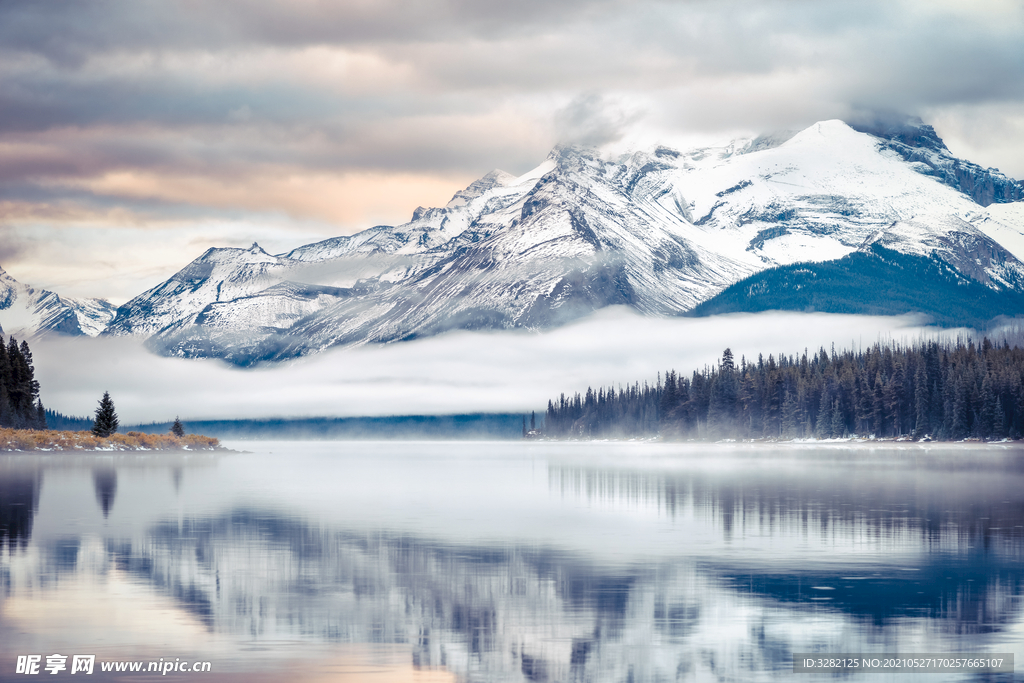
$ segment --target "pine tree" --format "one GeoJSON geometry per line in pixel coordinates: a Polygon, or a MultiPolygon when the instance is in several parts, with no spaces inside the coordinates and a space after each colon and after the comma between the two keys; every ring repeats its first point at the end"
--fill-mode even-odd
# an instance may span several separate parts
{"type": "Polygon", "coordinates": [[[837,398],[833,404],[831,413],[830,430],[832,438],[840,438],[845,436],[845,425],[842,412],[840,406],[840,402],[837,398]]]}
{"type": "Polygon", "coordinates": [[[8,365],[7,388],[12,415],[12,426],[19,429],[24,427],[23,413],[25,402],[25,392],[26,380],[25,373],[26,367],[17,342],[12,334],[7,347],[8,365]]]}
{"type": "Polygon", "coordinates": [[[1004,420],[1005,410],[1001,398],[997,398],[997,407],[994,419],[992,435],[993,438],[1002,438],[1006,436],[1005,419],[1004,420]]]}
{"type": "Polygon", "coordinates": [[[950,438],[957,440],[965,438],[969,435],[968,400],[967,391],[962,377],[957,377],[955,381],[953,395],[953,400],[951,408],[951,417],[950,438]]]}
{"type": "MultiPolygon", "coordinates": [[[[173,424],[170,429],[171,433],[175,436],[179,438],[183,437],[185,434],[185,430],[178,416],[177,415],[173,424]]],[[[524,419],[524,425],[525,423],[525,417],[524,419]]]]}
{"type": "Polygon", "coordinates": [[[40,398],[38,399],[36,405],[36,429],[46,430],[48,428],[45,409],[40,398]]]}
{"type": "Polygon", "coordinates": [[[110,397],[109,392],[105,391],[95,412],[95,418],[92,433],[102,438],[108,437],[117,431],[119,424],[113,401],[110,397]]]}
{"type": "Polygon", "coordinates": [[[832,418],[832,412],[831,407],[833,402],[830,398],[830,393],[827,389],[821,393],[815,429],[815,436],[818,438],[829,438],[833,431],[831,422],[832,418]]]}
{"type": "MultiPolygon", "coordinates": [[[[980,396],[981,407],[980,422],[980,438],[987,439],[994,435],[994,429],[996,418],[996,413],[1000,410],[997,396],[993,390],[989,375],[986,374],[982,384],[980,396]]],[[[988,342],[987,338],[983,341],[988,342]]]]}
{"type": "Polygon", "coordinates": [[[923,364],[918,366],[915,375],[915,415],[914,432],[916,436],[921,437],[930,432],[930,414],[929,397],[923,364]]]}
{"type": "Polygon", "coordinates": [[[30,349],[26,341],[22,341],[20,347],[20,351],[22,358],[26,398],[25,410],[26,416],[30,415],[38,397],[40,388],[39,382],[34,379],[34,372],[33,357],[30,349]]]}
{"type": "Polygon", "coordinates": [[[0,335],[0,427],[14,427],[14,414],[12,406],[10,402],[9,388],[12,383],[12,376],[6,348],[2,335],[0,335]]]}
{"type": "Polygon", "coordinates": [[[726,348],[717,372],[714,376],[710,386],[707,419],[709,434],[713,436],[728,436],[735,431],[735,416],[738,393],[738,386],[733,355],[730,349],[726,348]]]}

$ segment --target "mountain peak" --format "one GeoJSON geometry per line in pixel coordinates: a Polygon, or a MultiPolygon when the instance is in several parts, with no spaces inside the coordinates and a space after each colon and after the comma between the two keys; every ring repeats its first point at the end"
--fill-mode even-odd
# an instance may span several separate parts
{"type": "Polygon", "coordinates": [[[739,154],[747,154],[776,148],[787,142],[795,136],[799,131],[788,129],[768,133],[764,133],[749,141],[739,154]]]}
{"type": "Polygon", "coordinates": [[[268,253],[259,246],[257,242],[253,242],[249,248],[227,247],[211,247],[192,263],[224,263],[247,262],[251,263],[262,262],[276,263],[279,258],[268,253]]]}
{"type": "Polygon", "coordinates": [[[880,144],[895,152],[906,161],[917,165],[919,172],[932,176],[967,195],[978,204],[984,207],[996,203],[1009,203],[1024,200],[1024,185],[1007,177],[994,168],[983,168],[977,164],[955,157],[937,134],[932,126],[924,123],[920,118],[895,114],[873,114],[854,118],[850,124],[854,130],[871,135],[880,140],[880,144]]]}
{"type": "Polygon", "coordinates": [[[600,154],[596,148],[565,143],[559,143],[553,147],[547,158],[552,161],[559,162],[564,160],[580,158],[585,159],[591,159],[600,154]]]}
{"type": "MultiPolygon", "coordinates": [[[[463,190],[456,192],[445,208],[453,208],[464,205],[473,199],[480,196],[492,188],[507,186],[516,177],[499,169],[494,169],[483,177],[473,182],[463,190]]],[[[413,216],[414,221],[425,213],[424,207],[418,207],[413,216]]]]}
{"type": "Polygon", "coordinates": [[[919,117],[892,113],[873,113],[869,115],[853,117],[848,123],[854,130],[872,135],[879,138],[901,143],[910,147],[924,149],[949,154],[949,150],[931,125],[924,123],[919,117]]]}

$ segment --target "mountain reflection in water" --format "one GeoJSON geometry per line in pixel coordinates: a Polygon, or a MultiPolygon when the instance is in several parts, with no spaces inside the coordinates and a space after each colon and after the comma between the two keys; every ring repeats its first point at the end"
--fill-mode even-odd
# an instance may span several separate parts
{"type": "Polygon", "coordinates": [[[315,658],[348,645],[399,645],[407,649],[408,672],[434,670],[472,681],[772,680],[792,672],[792,652],[1021,652],[1024,515],[1024,481],[1014,453],[994,460],[981,448],[977,458],[895,463],[882,451],[874,462],[794,460],[781,450],[760,459],[654,444],[274,444],[259,453],[212,459],[10,460],[0,464],[0,529],[7,544],[0,565],[0,636],[20,630],[16,650],[0,649],[0,681],[14,653],[97,646],[105,623],[95,610],[88,625],[45,618],[48,594],[73,603],[98,594],[116,603],[134,594],[144,628],[118,629],[118,641],[101,644],[110,659],[168,655],[174,650],[214,662],[214,671],[257,669],[241,652],[259,650],[260,671],[272,670],[304,646],[317,646],[315,658]],[[170,611],[177,615],[175,630],[162,626],[170,611]]]}

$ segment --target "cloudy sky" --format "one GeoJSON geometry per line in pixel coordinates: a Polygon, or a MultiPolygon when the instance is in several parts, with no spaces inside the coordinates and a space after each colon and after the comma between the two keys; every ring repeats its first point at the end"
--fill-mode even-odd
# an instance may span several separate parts
{"type": "Polygon", "coordinates": [[[3,0],[0,4],[0,264],[18,280],[76,296],[102,296],[119,303],[166,278],[209,246],[248,246],[254,239],[273,252],[375,225],[404,223],[417,205],[443,205],[454,192],[495,167],[519,174],[538,164],[556,142],[642,147],[656,140],[678,145],[808,125],[814,121],[878,110],[907,112],[932,122],[955,154],[1024,178],[1024,5],[1020,0],[780,1],[618,0],[287,0],[3,0]]]}

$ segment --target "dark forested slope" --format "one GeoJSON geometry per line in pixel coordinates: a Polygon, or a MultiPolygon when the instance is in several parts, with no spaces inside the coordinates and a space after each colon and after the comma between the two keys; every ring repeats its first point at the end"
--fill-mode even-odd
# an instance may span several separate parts
{"type": "Polygon", "coordinates": [[[1019,438],[1024,434],[1024,349],[991,343],[987,338],[979,345],[971,341],[946,344],[931,342],[912,345],[878,344],[861,351],[828,352],[822,348],[817,353],[736,361],[728,348],[716,367],[706,367],[687,376],[672,370],[653,385],[600,389],[548,402],[544,432],[553,437],[651,437],[659,435],[669,438],[832,438],[852,435],[886,437],[912,436],[954,440],[972,437],[984,439],[1019,438]]]}
{"type": "Polygon", "coordinates": [[[872,245],[869,249],[853,253],[834,261],[802,263],[768,269],[738,282],[693,309],[689,314],[697,317],[726,313],[777,310],[810,311],[853,314],[894,315],[915,312],[924,313],[941,326],[983,327],[994,317],[1024,314],[1024,294],[1010,290],[997,291],[965,276],[940,258],[902,254],[878,245],[872,245]]]}

